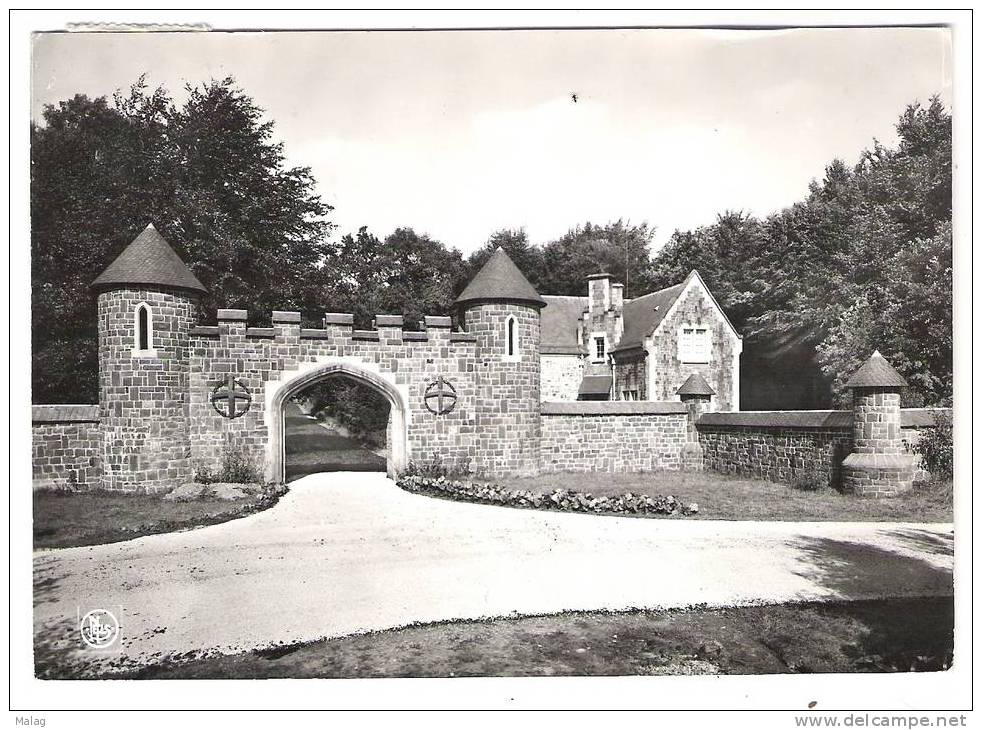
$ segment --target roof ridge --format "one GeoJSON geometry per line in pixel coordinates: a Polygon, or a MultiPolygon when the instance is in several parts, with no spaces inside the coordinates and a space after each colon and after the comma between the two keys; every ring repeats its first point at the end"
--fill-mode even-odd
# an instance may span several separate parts
{"type": "Polygon", "coordinates": [[[645,298],[665,293],[670,290],[677,287],[683,286],[688,282],[683,281],[678,283],[640,296],[625,300],[625,304],[629,302],[635,302],[645,298]]]}

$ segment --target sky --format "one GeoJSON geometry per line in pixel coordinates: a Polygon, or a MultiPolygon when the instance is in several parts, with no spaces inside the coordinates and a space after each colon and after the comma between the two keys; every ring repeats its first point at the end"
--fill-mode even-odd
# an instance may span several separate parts
{"type": "Polygon", "coordinates": [[[547,243],[578,224],[623,220],[656,228],[655,249],[675,231],[711,224],[722,211],[739,210],[763,216],[800,200],[834,157],[853,164],[874,139],[893,144],[897,118],[908,104],[938,95],[950,109],[952,92],[950,32],[939,28],[751,30],[594,30],[429,32],[111,33],[47,33],[34,36],[32,66],[32,116],[38,120],[43,106],[82,93],[94,98],[127,88],[144,72],[150,86],[164,85],[180,100],[183,86],[231,75],[275,123],[274,138],[283,142],[289,163],[311,167],[322,198],[335,207],[331,217],[341,235],[365,226],[381,237],[398,227],[413,227],[469,254],[500,228],[525,228],[534,243],[547,243]]]}

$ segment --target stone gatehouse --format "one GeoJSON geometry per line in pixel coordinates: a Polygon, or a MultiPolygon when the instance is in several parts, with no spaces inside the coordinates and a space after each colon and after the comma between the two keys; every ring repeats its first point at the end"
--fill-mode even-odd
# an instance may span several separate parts
{"type": "Polygon", "coordinates": [[[389,402],[388,472],[395,476],[413,461],[465,465],[478,474],[499,476],[571,471],[641,471],[688,468],[754,473],[781,480],[801,462],[816,464],[832,478],[841,473],[853,492],[879,494],[908,488],[915,469],[904,453],[898,393],[903,381],[878,354],[856,375],[857,408],[833,455],[806,431],[761,449],[758,434],[739,420],[728,424],[726,411],[738,410],[740,338],[695,271],[680,285],[626,302],[607,274],[590,277],[588,297],[541,297],[502,249],[498,249],[456,300],[460,326],[454,330],[450,316],[426,316],[421,331],[405,330],[402,315],[377,314],[372,330],[355,330],[352,314],[326,314],[318,328],[302,327],[300,312],[273,311],[271,327],[251,327],[245,310],[219,309],[216,323],[199,322],[197,302],[205,288],[151,224],[92,282],[98,301],[100,403],[96,406],[34,406],[32,417],[35,487],[160,492],[192,479],[197,469],[218,469],[227,448],[262,464],[268,481],[284,480],[284,406],[290,398],[321,379],[345,375],[380,391],[389,402]],[[554,358],[576,358],[554,368],[554,358]]]}

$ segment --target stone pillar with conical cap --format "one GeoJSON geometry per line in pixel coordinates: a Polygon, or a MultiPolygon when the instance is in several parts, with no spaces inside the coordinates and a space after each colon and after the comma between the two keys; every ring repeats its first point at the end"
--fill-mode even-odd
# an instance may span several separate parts
{"type": "Polygon", "coordinates": [[[702,413],[706,411],[715,392],[700,373],[694,371],[679,388],[676,392],[682,402],[686,404],[688,411],[688,418],[686,442],[682,447],[681,454],[683,468],[698,471],[703,470],[703,450],[700,443],[696,425],[702,413]]]}
{"type": "Polygon", "coordinates": [[[539,444],[541,436],[540,397],[540,310],[546,303],[500,246],[457,299],[455,304],[461,314],[464,329],[477,338],[476,403],[476,432],[474,437],[472,465],[480,474],[536,474],[539,469],[539,444]]]}
{"type": "Polygon", "coordinates": [[[844,386],[853,392],[853,451],[844,460],[842,466],[842,485],[845,492],[863,496],[890,496],[910,490],[917,468],[917,456],[905,452],[902,440],[900,390],[908,384],[879,352],[875,352],[854,374],[844,386]]]}
{"type": "Polygon", "coordinates": [[[189,454],[190,449],[188,407],[190,329],[195,323],[197,298],[207,291],[151,223],[91,285],[98,296],[100,423],[103,434],[103,484],[106,489],[133,492],[163,492],[193,477],[189,454]]]}

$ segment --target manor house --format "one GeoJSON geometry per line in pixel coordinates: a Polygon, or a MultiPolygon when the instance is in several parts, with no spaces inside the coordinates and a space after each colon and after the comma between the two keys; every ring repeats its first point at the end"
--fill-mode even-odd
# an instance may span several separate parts
{"type": "Polygon", "coordinates": [[[613,282],[610,274],[600,273],[589,277],[586,296],[542,296],[545,305],[541,314],[541,397],[542,401],[613,400],[670,401],[680,397],[679,389],[692,375],[706,395],[713,395],[712,410],[739,411],[739,377],[742,340],[695,269],[682,283],[625,301],[623,284],[613,282]]]}

